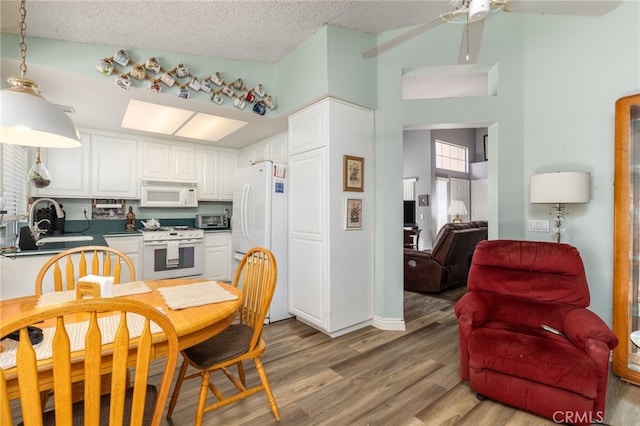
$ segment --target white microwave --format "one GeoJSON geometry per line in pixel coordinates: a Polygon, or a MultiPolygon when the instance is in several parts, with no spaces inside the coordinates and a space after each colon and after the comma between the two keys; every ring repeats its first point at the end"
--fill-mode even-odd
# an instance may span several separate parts
{"type": "Polygon", "coordinates": [[[140,207],[198,207],[197,186],[196,182],[176,182],[156,181],[142,180],[141,183],[140,207]]]}

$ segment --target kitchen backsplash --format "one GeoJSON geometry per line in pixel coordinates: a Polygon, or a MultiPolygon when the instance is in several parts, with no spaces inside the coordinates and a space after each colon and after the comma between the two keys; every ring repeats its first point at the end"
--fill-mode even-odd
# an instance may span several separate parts
{"type": "MultiPolygon", "coordinates": [[[[187,218],[193,222],[196,214],[219,213],[224,213],[225,209],[232,211],[232,203],[228,202],[212,202],[200,201],[197,208],[138,208],[138,200],[125,200],[125,212],[131,206],[138,222],[140,220],[145,220],[153,218],[158,219],[178,219],[187,218]]],[[[91,219],[92,204],[93,199],[68,199],[56,198],[56,201],[63,206],[67,216],[67,221],[74,220],[84,221],[83,209],[86,208],[88,218],[91,219]]],[[[109,220],[92,220],[92,222],[112,222],[109,220]]],[[[111,221],[118,221],[118,218],[111,221]]],[[[122,229],[125,229],[123,224],[122,229]]]]}

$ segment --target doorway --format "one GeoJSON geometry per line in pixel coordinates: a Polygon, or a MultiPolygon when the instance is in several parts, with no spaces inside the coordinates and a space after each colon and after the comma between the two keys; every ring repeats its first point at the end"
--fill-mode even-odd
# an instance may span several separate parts
{"type": "MultiPolygon", "coordinates": [[[[413,126],[404,130],[403,135],[403,178],[413,177],[417,179],[415,187],[415,196],[418,200],[423,199],[428,201],[422,205],[417,201],[417,222],[422,231],[420,235],[420,249],[430,249],[439,229],[451,219],[447,212],[451,200],[449,184],[449,178],[461,179],[467,182],[467,188],[464,197],[465,206],[469,214],[463,220],[471,220],[472,214],[471,199],[473,199],[472,186],[468,182],[478,179],[487,178],[488,163],[485,159],[485,140],[484,136],[488,134],[488,127],[465,126],[460,124],[445,125],[441,123],[437,129],[426,126],[413,126]],[[436,168],[435,139],[450,142],[467,148],[469,168],[466,172],[454,172],[436,168]]],[[[489,200],[485,200],[485,207],[489,200]]]]}

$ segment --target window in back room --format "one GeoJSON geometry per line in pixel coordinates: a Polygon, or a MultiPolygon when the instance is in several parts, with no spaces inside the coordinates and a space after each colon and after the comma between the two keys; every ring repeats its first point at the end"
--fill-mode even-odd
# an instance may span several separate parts
{"type": "Polygon", "coordinates": [[[446,170],[468,173],[468,148],[440,140],[436,139],[435,142],[435,152],[436,168],[446,170]]]}

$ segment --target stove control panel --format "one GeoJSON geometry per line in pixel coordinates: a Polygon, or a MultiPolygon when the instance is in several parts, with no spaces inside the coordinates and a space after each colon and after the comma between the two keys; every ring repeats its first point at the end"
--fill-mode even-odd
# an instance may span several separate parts
{"type": "Polygon", "coordinates": [[[200,229],[179,230],[175,230],[165,229],[166,230],[144,231],[144,229],[142,233],[143,237],[143,241],[155,241],[178,240],[185,240],[204,239],[204,231],[200,229]]]}

